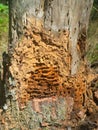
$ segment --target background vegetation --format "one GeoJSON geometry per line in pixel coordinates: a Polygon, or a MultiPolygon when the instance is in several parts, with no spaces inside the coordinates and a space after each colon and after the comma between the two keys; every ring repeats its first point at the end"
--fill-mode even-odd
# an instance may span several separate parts
{"type": "Polygon", "coordinates": [[[88,44],[87,57],[91,64],[95,63],[93,62],[98,62],[98,0],[94,0],[94,3],[91,14],[89,27],[88,32],[88,42],[87,40],[88,44]]]}
{"type": "Polygon", "coordinates": [[[1,62],[2,53],[7,50],[8,36],[8,6],[6,5],[0,4],[0,60],[1,62]]]}

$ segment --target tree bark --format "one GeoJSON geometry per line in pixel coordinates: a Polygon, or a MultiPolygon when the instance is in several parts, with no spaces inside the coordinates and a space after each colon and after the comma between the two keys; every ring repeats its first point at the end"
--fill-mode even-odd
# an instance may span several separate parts
{"type": "MultiPolygon", "coordinates": [[[[14,26],[14,29],[12,28],[10,33],[13,32],[13,37],[11,34],[10,38],[12,39],[10,45],[13,46],[17,41],[23,31],[23,27],[27,24],[26,17],[29,17],[29,15],[35,17],[37,17],[37,19],[42,21],[43,28],[44,27],[48,29],[48,30],[51,29],[56,32],[58,32],[64,30],[69,30],[70,32],[69,36],[70,38],[71,45],[70,50],[72,54],[71,73],[74,74],[77,72],[77,69],[80,61],[81,55],[79,57],[78,51],[76,46],[77,46],[78,41],[82,34],[86,38],[88,26],[90,13],[93,2],[93,0],[89,2],[90,1],[84,1],[81,3],[78,1],[68,1],[63,0],[62,3],[58,0],[54,1],[39,1],[21,2],[17,2],[17,5],[13,0],[11,5],[12,15],[10,18],[11,18],[12,26],[14,26]],[[30,3],[32,6],[34,7],[30,7],[30,3]],[[22,6],[23,8],[21,9],[20,7],[22,6]],[[16,22],[16,18],[17,20],[19,22],[16,22]],[[16,9],[19,8],[19,10],[16,9]]],[[[80,51],[84,53],[85,47],[86,45],[81,45],[80,51]],[[83,46],[83,48],[81,47],[83,46]]],[[[35,25],[36,27],[36,23],[35,21],[35,25]]],[[[82,43],[84,44],[86,42],[82,43]]]]}
{"type": "MultiPolygon", "coordinates": [[[[11,62],[11,66],[9,66],[9,71],[7,83],[7,88],[6,97],[10,97],[11,100],[7,99],[8,110],[11,115],[13,125],[15,128],[28,130],[49,129],[64,129],[77,123],[73,119],[71,123],[71,118],[74,114],[73,113],[73,109],[79,112],[83,105],[83,99],[81,99],[86,92],[86,83],[84,82],[85,76],[77,75],[81,65],[84,60],[86,49],[86,39],[90,13],[93,4],[93,0],[82,0],[81,3],[77,0],[40,0],[10,0],[9,4],[10,6],[10,28],[9,33],[10,38],[9,45],[9,54],[11,62]],[[76,91],[75,84],[82,86],[76,90],[78,91],[81,89],[80,95],[76,91]],[[81,81],[77,83],[76,79],[81,81]],[[76,99],[78,95],[79,99],[76,99]]],[[[11,125],[8,127],[12,127],[11,125]]]]}

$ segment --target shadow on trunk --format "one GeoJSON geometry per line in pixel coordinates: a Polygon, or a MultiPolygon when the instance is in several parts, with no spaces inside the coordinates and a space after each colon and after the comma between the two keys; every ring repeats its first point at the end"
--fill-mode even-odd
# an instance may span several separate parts
{"type": "Polygon", "coordinates": [[[0,101],[0,107],[3,108],[3,107],[6,102],[6,97],[5,90],[6,92],[5,88],[6,82],[5,84],[6,78],[6,76],[8,72],[9,61],[9,57],[7,53],[5,51],[2,55],[3,61],[2,62],[3,70],[2,69],[1,67],[0,75],[0,99],[3,99],[1,100],[0,101]],[[2,75],[1,71],[3,71],[3,73],[2,75]]]}

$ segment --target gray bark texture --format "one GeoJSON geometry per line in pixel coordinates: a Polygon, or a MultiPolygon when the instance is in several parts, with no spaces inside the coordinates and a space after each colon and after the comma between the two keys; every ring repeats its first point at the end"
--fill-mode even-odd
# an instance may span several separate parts
{"type": "MultiPolygon", "coordinates": [[[[9,115],[7,122],[6,129],[19,130],[61,130],[70,129],[77,124],[77,119],[74,118],[73,109],[80,112],[81,107],[84,102],[81,98],[85,92],[85,88],[84,77],[80,76],[80,85],[82,82],[81,89],[82,92],[79,96],[79,100],[77,97],[77,92],[75,92],[74,84],[78,84],[75,77],[71,75],[76,75],[79,70],[82,60],[84,60],[84,57],[86,49],[86,39],[89,20],[90,12],[93,4],[93,0],[81,0],[83,1],[75,0],[14,0],[10,0],[9,2],[10,12],[10,22],[9,37],[10,35],[9,44],[9,53],[11,65],[9,67],[9,72],[6,83],[7,85],[6,90],[7,104],[8,108],[5,112],[9,115]],[[78,105],[75,104],[76,101],[78,105]],[[69,76],[71,77],[69,80],[69,76]],[[82,90],[83,86],[83,92],[82,90]]],[[[80,113],[80,119],[84,118],[80,113]]]]}

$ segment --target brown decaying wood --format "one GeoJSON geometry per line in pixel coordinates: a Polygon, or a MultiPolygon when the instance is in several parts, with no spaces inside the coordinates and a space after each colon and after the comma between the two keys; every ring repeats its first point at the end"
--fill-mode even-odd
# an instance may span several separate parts
{"type": "Polygon", "coordinates": [[[35,98],[45,98],[55,96],[72,97],[74,101],[72,117],[75,117],[74,112],[77,116],[77,120],[79,118],[83,118],[87,109],[90,113],[93,111],[93,107],[95,107],[94,111],[95,109],[96,111],[96,105],[93,101],[93,96],[92,92],[90,88],[88,90],[88,83],[92,81],[92,79],[96,77],[93,73],[91,77],[91,72],[87,72],[87,68],[85,66],[85,60],[84,62],[81,66],[80,71],[75,75],[71,76],[70,74],[71,56],[69,52],[69,48],[68,48],[70,43],[69,40],[69,33],[67,30],[63,32],[57,38],[55,35],[51,35],[51,32],[45,31],[44,29],[40,30],[32,25],[32,29],[28,27],[26,27],[24,32],[24,36],[17,45],[14,52],[10,68],[10,71],[12,75],[15,79],[17,84],[16,85],[16,86],[18,90],[17,96],[18,95],[19,106],[23,107],[28,100],[32,100],[35,98]],[[65,46],[60,46],[63,41],[65,46]]]}

